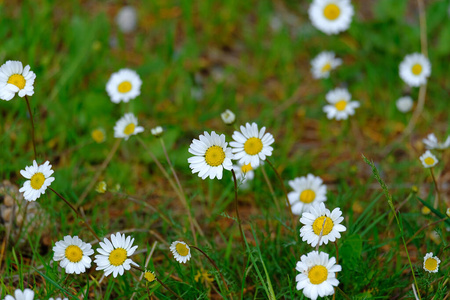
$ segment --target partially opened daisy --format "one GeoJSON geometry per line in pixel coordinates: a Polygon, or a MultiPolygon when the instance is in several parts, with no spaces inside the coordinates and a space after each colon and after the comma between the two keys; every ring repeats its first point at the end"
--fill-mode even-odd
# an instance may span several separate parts
{"type": "Polygon", "coordinates": [[[439,269],[440,260],[438,257],[434,256],[433,257],[433,252],[432,252],[425,254],[424,260],[423,267],[425,271],[432,273],[437,273],[439,269]]]}
{"type": "Polygon", "coordinates": [[[311,62],[311,72],[314,78],[318,79],[321,78],[328,78],[330,74],[330,71],[342,64],[342,60],[338,58],[335,58],[335,53],[330,51],[324,51],[317,55],[311,62]]]}
{"type": "Polygon", "coordinates": [[[321,203],[327,200],[326,195],[327,189],[325,184],[323,184],[323,181],[320,177],[309,174],[307,176],[299,177],[289,181],[288,183],[294,191],[288,193],[288,199],[291,205],[292,213],[296,215],[300,215],[304,212],[309,212],[311,207],[315,204],[321,203]]]}
{"type": "Polygon", "coordinates": [[[325,206],[323,202],[310,208],[310,212],[303,212],[300,222],[305,225],[300,230],[300,235],[303,241],[305,241],[313,247],[317,245],[327,244],[329,240],[332,242],[341,237],[340,232],[344,232],[347,228],[340,224],[344,219],[340,208],[335,208],[331,213],[325,206]]]}
{"type": "Polygon", "coordinates": [[[241,183],[241,188],[245,189],[249,187],[248,182],[254,179],[254,169],[251,164],[241,165],[243,164],[239,164],[237,165],[233,165],[233,169],[235,172],[236,176],[236,180],[241,183]]]}
{"type": "Polygon", "coordinates": [[[111,99],[112,102],[117,103],[124,102],[128,102],[133,99],[140,95],[140,90],[142,82],[138,74],[134,70],[128,69],[122,69],[117,72],[112,74],[106,86],[106,90],[111,99]]]}
{"type": "Polygon", "coordinates": [[[342,269],[340,265],[336,264],[336,259],[333,257],[329,258],[328,254],[323,252],[313,251],[305,255],[301,255],[301,260],[297,262],[296,270],[300,272],[296,277],[297,287],[296,285],[297,290],[303,290],[303,294],[310,299],[316,300],[319,296],[322,297],[329,296],[334,294],[334,287],[338,286],[339,282],[336,277],[336,272],[340,272],[342,269]]]}
{"type": "Polygon", "coordinates": [[[418,53],[412,53],[414,54],[407,55],[399,65],[399,74],[402,80],[408,85],[413,87],[417,87],[427,82],[427,78],[431,75],[431,66],[430,62],[427,57],[422,54],[418,53]]]}
{"type": "Polygon", "coordinates": [[[114,137],[117,138],[124,138],[126,141],[132,135],[136,135],[144,131],[144,128],[140,126],[136,126],[138,125],[138,121],[136,117],[135,117],[133,113],[126,113],[122,118],[117,121],[115,126],[114,129],[114,137]]]}
{"type": "Polygon", "coordinates": [[[396,102],[396,106],[399,111],[405,113],[411,111],[412,108],[414,103],[412,98],[409,96],[403,96],[405,97],[400,97],[396,102]]]}
{"type": "Polygon", "coordinates": [[[225,142],[225,134],[218,135],[213,130],[210,135],[206,130],[203,135],[200,135],[198,140],[196,139],[193,140],[188,151],[195,156],[188,158],[189,166],[192,170],[192,173],[198,173],[198,176],[205,180],[209,176],[210,179],[218,178],[219,180],[222,179],[223,174],[223,170],[231,170],[233,156],[227,142],[225,142]]]}
{"type": "Polygon", "coordinates": [[[30,71],[30,67],[28,64],[24,69],[21,61],[8,61],[0,67],[0,99],[8,101],[12,99],[17,92],[20,97],[24,97],[25,95],[32,96],[34,93],[34,86],[33,86],[36,76],[34,72],[30,71]]]}
{"type": "Polygon", "coordinates": [[[313,0],[310,6],[308,11],[310,19],[314,27],[315,27],[326,34],[337,34],[340,32],[346,31],[349,27],[354,13],[353,7],[351,4],[350,0],[313,0]]]}
{"type": "Polygon", "coordinates": [[[170,249],[173,254],[175,259],[180,263],[185,263],[190,260],[191,256],[190,247],[184,242],[180,241],[176,241],[171,244],[170,249]]]}
{"type": "Polygon", "coordinates": [[[28,179],[19,191],[23,193],[24,198],[29,201],[34,201],[44,194],[47,188],[56,179],[50,176],[55,172],[51,169],[52,167],[48,160],[42,165],[38,165],[34,159],[32,166],[26,166],[25,169],[20,171],[21,175],[28,179]]]}
{"type": "Polygon", "coordinates": [[[334,119],[338,120],[347,119],[349,115],[354,115],[356,107],[357,109],[361,104],[357,101],[351,101],[351,95],[346,88],[337,88],[330,91],[326,94],[326,100],[331,104],[324,106],[323,110],[327,115],[327,119],[334,119]]]}
{"type": "Polygon", "coordinates": [[[235,141],[230,142],[230,146],[233,147],[232,152],[235,154],[234,159],[239,161],[240,164],[251,164],[251,166],[256,168],[260,165],[260,161],[264,161],[267,157],[272,155],[273,148],[270,145],[274,143],[274,139],[271,133],[265,133],[266,128],[262,127],[259,131],[257,123],[246,123],[245,127],[241,125],[240,128],[241,132],[237,131],[234,132],[232,137],[235,141]]]}
{"type": "Polygon", "coordinates": [[[112,273],[114,278],[118,275],[123,275],[125,270],[130,270],[132,264],[138,266],[138,265],[129,258],[134,253],[138,246],[133,246],[134,239],[129,236],[127,238],[124,233],[123,235],[119,232],[115,234],[111,234],[111,241],[106,238],[105,237],[104,242],[99,243],[101,247],[97,249],[97,252],[101,254],[95,256],[95,262],[97,266],[96,270],[104,270],[105,274],[103,275],[108,276],[112,273]]]}
{"type": "Polygon", "coordinates": [[[438,163],[438,159],[428,150],[421,156],[420,155],[420,160],[425,168],[429,168],[433,167],[438,163]]]}
{"type": "Polygon", "coordinates": [[[70,235],[66,235],[63,240],[56,242],[53,248],[54,254],[53,261],[60,261],[60,266],[65,269],[66,273],[71,274],[75,273],[78,274],[84,273],[87,269],[91,267],[91,259],[92,258],[88,257],[94,253],[91,244],[83,242],[78,236],[71,237],[70,235]]]}
{"type": "Polygon", "coordinates": [[[5,300],[33,300],[34,298],[34,291],[30,289],[24,289],[23,291],[19,289],[16,289],[14,293],[14,297],[10,295],[6,295],[4,299],[5,300]]]}
{"type": "Polygon", "coordinates": [[[423,143],[424,143],[427,149],[436,149],[443,150],[449,147],[450,145],[450,134],[444,142],[439,142],[434,134],[435,133],[431,133],[426,137],[428,138],[423,139],[423,143]]]}

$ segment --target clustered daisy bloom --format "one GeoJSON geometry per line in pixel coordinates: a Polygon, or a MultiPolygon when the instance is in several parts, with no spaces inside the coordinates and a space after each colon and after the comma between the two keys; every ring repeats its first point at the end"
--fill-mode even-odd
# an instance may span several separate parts
{"type": "Polygon", "coordinates": [[[28,96],[32,96],[34,93],[34,88],[33,86],[36,76],[34,72],[30,71],[30,66],[28,65],[23,68],[22,62],[18,61],[12,61],[8,61],[0,67],[0,99],[8,101],[14,97],[17,92],[20,97],[28,96]]]}
{"type": "Polygon", "coordinates": [[[431,66],[430,62],[427,57],[422,54],[418,53],[414,53],[409,55],[405,56],[404,60],[400,63],[399,68],[399,74],[402,80],[407,84],[413,87],[417,87],[427,82],[427,78],[431,75],[431,66]]]}
{"type": "Polygon", "coordinates": [[[71,274],[75,273],[78,274],[84,273],[87,269],[91,267],[91,259],[92,258],[88,257],[94,253],[91,244],[84,242],[76,236],[72,237],[68,235],[61,241],[56,242],[53,248],[54,254],[53,261],[60,261],[60,266],[65,269],[66,273],[71,274]]]}
{"type": "Polygon", "coordinates": [[[34,291],[30,289],[24,289],[23,291],[19,289],[16,289],[14,293],[14,297],[10,295],[6,295],[4,299],[5,300],[33,300],[34,298],[34,291]]]}
{"type": "Polygon", "coordinates": [[[342,64],[342,60],[338,58],[335,58],[335,53],[330,51],[324,51],[317,55],[311,62],[311,73],[315,79],[324,78],[328,78],[330,74],[330,71],[336,68],[342,64]]]}
{"type": "Polygon", "coordinates": [[[310,19],[314,27],[315,27],[326,34],[337,34],[341,32],[345,31],[349,28],[354,12],[353,7],[351,4],[350,0],[314,0],[310,6],[308,11],[310,19]]]}
{"type": "Polygon", "coordinates": [[[337,88],[330,91],[326,94],[326,100],[331,104],[324,106],[323,110],[327,115],[327,119],[334,119],[338,120],[347,119],[349,115],[354,115],[355,111],[361,104],[357,101],[351,101],[351,95],[346,88],[337,88]]]}
{"type": "Polygon", "coordinates": [[[288,193],[288,199],[291,205],[292,211],[294,215],[300,215],[304,212],[309,212],[311,208],[314,204],[321,203],[327,200],[326,195],[327,189],[325,184],[323,184],[323,181],[320,177],[309,174],[307,176],[299,177],[289,181],[288,183],[294,191],[288,193]]]}
{"type": "Polygon", "coordinates": [[[431,133],[426,137],[428,138],[423,139],[423,143],[424,143],[427,149],[436,149],[443,150],[449,147],[450,145],[450,134],[444,142],[439,142],[437,138],[434,134],[435,133],[431,133]]]}
{"type": "Polygon", "coordinates": [[[423,266],[424,270],[430,273],[437,273],[439,269],[440,260],[437,256],[433,256],[433,254],[432,252],[425,254],[423,266]]]}
{"type": "Polygon", "coordinates": [[[176,241],[171,244],[170,249],[173,254],[175,259],[180,263],[185,263],[190,260],[191,256],[190,247],[184,242],[180,241],[176,241]]]}
{"type": "Polygon", "coordinates": [[[122,118],[117,121],[115,126],[114,129],[114,137],[117,138],[124,138],[126,141],[132,135],[136,135],[144,131],[144,128],[140,126],[136,126],[138,125],[138,121],[136,117],[135,117],[133,113],[126,113],[122,118]]]}
{"type": "Polygon", "coordinates": [[[111,99],[112,102],[117,103],[124,102],[128,102],[133,99],[140,95],[140,90],[142,82],[138,74],[134,70],[128,69],[122,69],[117,72],[112,74],[106,86],[106,90],[111,99]]]}
{"type": "Polygon", "coordinates": [[[421,156],[420,155],[420,160],[425,168],[429,168],[433,167],[438,163],[438,159],[428,150],[421,156]]]}
{"type": "Polygon", "coordinates": [[[42,166],[37,164],[35,159],[32,166],[26,166],[25,169],[20,171],[21,175],[28,179],[19,191],[23,193],[24,198],[29,201],[34,201],[44,194],[47,188],[56,179],[50,176],[55,172],[51,169],[52,167],[47,160],[42,166]]]}

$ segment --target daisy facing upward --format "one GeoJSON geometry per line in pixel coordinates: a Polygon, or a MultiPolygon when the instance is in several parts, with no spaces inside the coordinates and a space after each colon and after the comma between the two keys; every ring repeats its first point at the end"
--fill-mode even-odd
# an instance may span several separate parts
{"type": "Polygon", "coordinates": [[[399,65],[399,74],[402,80],[408,85],[413,87],[417,87],[427,82],[427,78],[431,75],[431,66],[430,62],[427,57],[422,54],[418,53],[412,53],[414,54],[407,55],[399,65]]]}
{"type": "Polygon", "coordinates": [[[323,107],[323,111],[327,114],[327,119],[333,119],[340,120],[347,119],[349,115],[354,115],[355,111],[361,104],[357,101],[351,101],[351,95],[346,88],[337,88],[330,91],[326,94],[326,99],[329,104],[323,107]]]}
{"type": "Polygon", "coordinates": [[[53,259],[56,261],[61,261],[60,266],[65,269],[66,273],[71,274],[75,273],[78,274],[84,273],[87,269],[91,267],[91,260],[90,255],[94,254],[90,244],[84,242],[76,236],[72,237],[68,235],[69,236],[65,236],[63,240],[56,242],[54,248],[53,246],[54,255],[53,259]]]}
{"type": "Polygon", "coordinates": [[[106,86],[106,90],[110,98],[113,103],[119,103],[122,101],[126,103],[140,95],[140,90],[142,82],[138,74],[134,70],[128,69],[122,69],[117,72],[112,74],[106,86]]]}
{"type": "Polygon", "coordinates": [[[311,62],[311,73],[315,79],[324,78],[328,78],[330,74],[330,71],[336,68],[342,64],[342,59],[336,58],[334,52],[328,51],[324,51],[317,55],[311,62]]]}
{"type": "Polygon", "coordinates": [[[323,184],[323,181],[320,177],[309,174],[307,176],[299,177],[289,181],[288,183],[294,191],[288,193],[288,199],[291,205],[292,211],[294,215],[300,215],[304,212],[309,212],[311,207],[315,204],[321,203],[327,200],[326,195],[327,189],[325,184],[323,184]]]}
{"type": "Polygon", "coordinates": [[[345,31],[348,29],[351,23],[354,12],[353,7],[349,0],[314,0],[310,6],[308,11],[310,19],[314,27],[318,29],[328,35],[335,34],[345,31]]]}
{"type": "Polygon", "coordinates": [[[28,179],[19,191],[23,193],[24,198],[29,201],[34,201],[44,194],[47,188],[56,179],[50,176],[55,172],[51,169],[52,165],[47,161],[42,165],[38,165],[34,159],[32,166],[26,166],[25,169],[20,171],[21,175],[28,179]]]}

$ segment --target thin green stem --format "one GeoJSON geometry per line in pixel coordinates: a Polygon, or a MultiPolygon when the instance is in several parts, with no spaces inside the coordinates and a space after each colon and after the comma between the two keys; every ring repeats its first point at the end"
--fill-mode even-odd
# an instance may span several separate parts
{"type": "MultiPolygon", "coordinates": [[[[176,293],[160,280],[156,277],[155,276],[155,280],[159,283],[166,289],[174,295],[178,299],[183,299],[176,293]]],[[[147,272],[139,266],[131,265],[129,265],[133,268],[143,273],[147,272]]]]}
{"type": "Polygon", "coordinates": [[[264,178],[271,194],[278,211],[281,215],[281,209],[278,202],[272,185],[270,181],[264,168],[265,167],[261,167],[261,170],[264,178]]]}
{"type": "Polygon", "coordinates": [[[432,167],[431,166],[430,171],[431,175],[434,183],[436,195],[434,205],[435,210],[437,208],[438,208],[440,201],[440,193],[437,182],[436,178],[434,174],[434,168],[432,167]]]}
{"type": "Polygon", "coordinates": [[[29,101],[27,96],[25,94],[25,98],[29,114],[30,115],[31,127],[32,140],[34,153],[34,157],[35,161],[37,157],[36,147],[35,136],[35,128],[34,123],[33,116],[30,105],[29,101]]]}

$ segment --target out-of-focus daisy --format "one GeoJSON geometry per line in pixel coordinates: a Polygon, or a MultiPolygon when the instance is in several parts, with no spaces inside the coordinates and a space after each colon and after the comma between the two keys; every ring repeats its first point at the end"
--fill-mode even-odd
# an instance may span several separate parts
{"type": "Polygon", "coordinates": [[[97,252],[101,254],[95,256],[95,262],[97,266],[96,270],[104,270],[105,274],[103,275],[108,276],[112,273],[114,278],[118,275],[123,276],[124,270],[130,270],[132,264],[137,266],[138,265],[129,258],[134,253],[138,246],[133,246],[134,238],[129,237],[131,236],[126,237],[125,234],[121,235],[119,231],[116,235],[112,234],[111,237],[111,241],[106,238],[105,237],[104,242],[99,243],[101,247],[97,249],[97,252]]]}
{"type": "Polygon", "coordinates": [[[189,166],[192,170],[192,173],[198,173],[198,176],[204,179],[208,177],[211,179],[217,178],[222,180],[223,173],[223,169],[231,171],[232,165],[231,159],[233,159],[233,155],[231,152],[231,148],[227,147],[228,143],[225,140],[225,134],[218,135],[213,130],[210,135],[206,130],[203,135],[200,135],[198,140],[196,139],[193,140],[188,151],[195,156],[188,158],[189,166]]]}
{"type": "Polygon", "coordinates": [[[333,257],[329,258],[328,254],[323,252],[313,251],[305,255],[301,255],[301,260],[297,262],[296,269],[301,273],[296,276],[297,286],[296,285],[297,290],[303,290],[304,295],[309,298],[315,300],[320,296],[321,297],[329,296],[334,294],[334,287],[338,286],[339,282],[336,277],[336,272],[340,272],[342,269],[340,265],[336,264],[336,259],[333,257]]]}
{"type": "Polygon", "coordinates": [[[157,137],[160,137],[163,133],[164,131],[162,127],[161,126],[157,126],[157,127],[151,129],[152,136],[153,135],[157,137]]]}
{"type": "Polygon", "coordinates": [[[412,53],[414,54],[407,55],[399,65],[399,74],[402,80],[408,85],[413,87],[417,87],[427,82],[427,78],[431,75],[431,65],[429,60],[423,54],[417,53],[412,53]]]}
{"type": "Polygon", "coordinates": [[[337,88],[330,91],[326,94],[326,100],[331,104],[324,106],[323,111],[327,114],[327,118],[331,119],[335,118],[337,120],[347,119],[349,115],[354,115],[356,107],[357,109],[361,104],[357,101],[351,101],[351,95],[346,88],[337,88]]]}
{"type": "Polygon", "coordinates": [[[101,143],[105,141],[106,139],[106,134],[104,129],[102,128],[97,128],[92,131],[91,136],[96,143],[101,143]]]}
{"type": "Polygon", "coordinates": [[[140,126],[136,126],[138,125],[138,121],[136,117],[135,117],[133,113],[126,113],[122,118],[117,121],[115,126],[114,129],[114,137],[117,138],[124,138],[126,141],[132,135],[136,135],[144,131],[144,128],[140,126]]]}
{"type": "Polygon", "coordinates": [[[310,174],[306,175],[308,176],[299,177],[289,181],[288,183],[294,191],[288,193],[288,198],[291,205],[292,211],[294,215],[300,215],[304,212],[309,212],[312,205],[323,202],[327,200],[326,195],[327,190],[326,186],[321,178],[310,174]]]}
{"type": "Polygon", "coordinates": [[[433,167],[438,163],[438,159],[428,150],[421,156],[420,155],[420,160],[425,168],[429,168],[433,167]]]}
{"type": "Polygon", "coordinates": [[[235,121],[235,115],[231,110],[227,109],[222,113],[221,112],[221,117],[224,123],[228,125],[232,125],[235,121]]]}
{"type": "Polygon", "coordinates": [[[30,67],[28,64],[24,69],[21,61],[8,61],[0,67],[0,99],[8,101],[12,99],[17,92],[20,97],[24,97],[25,95],[32,96],[34,93],[34,86],[33,86],[36,76],[34,72],[30,71],[30,67]]]}
{"type": "Polygon", "coordinates": [[[434,134],[435,133],[431,133],[426,137],[428,138],[423,139],[423,143],[424,143],[427,149],[436,149],[443,150],[449,147],[450,145],[450,134],[444,142],[439,142],[434,134]]]}
{"type": "Polygon", "coordinates": [[[447,208],[446,213],[447,216],[450,217],[450,208],[447,208]]]}
{"type": "Polygon", "coordinates": [[[427,215],[431,213],[431,211],[427,206],[423,206],[421,209],[422,214],[427,215]]]}
{"type": "Polygon", "coordinates": [[[111,99],[111,101],[115,103],[124,102],[128,102],[133,99],[140,95],[140,90],[142,82],[138,74],[134,70],[128,69],[122,69],[117,72],[112,74],[106,86],[106,90],[111,99]]]}
{"type": "Polygon", "coordinates": [[[433,257],[433,252],[432,252],[425,254],[424,260],[423,267],[425,271],[432,273],[437,273],[439,269],[440,260],[438,257],[434,256],[433,257]]]}
{"type": "Polygon", "coordinates": [[[170,249],[173,254],[175,259],[180,263],[185,263],[190,260],[191,256],[190,247],[184,242],[180,241],[176,241],[171,244],[170,249]]]}
{"type": "Polygon", "coordinates": [[[54,177],[49,177],[55,172],[51,169],[52,167],[48,160],[42,165],[38,166],[37,162],[34,160],[32,166],[26,166],[25,169],[20,171],[21,175],[28,179],[19,191],[23,193],[24,198],[29,201],[34,201],[44,194],[47,188],[55,179],[54,177]]]}
{"type": "Polygon", "coordinates": [[[107,190],[107,185],[105,181],[102,181],[98,182],[98,183],[95,188],[95,191],[99,193],[105,193],[107,190]]]}
{"type": "Polygon", "coordinates": [[[409,96],[403,96],[405,97],[400,97],[396,102],[396,106],[399,111],[405,113],[411,111],[411,110],[413,106],[413,99],[409,96]]]}
{"type": "Polygon", "coordinates": [[[254,168],[250,165],[252,164],[241,165],[243,164],[239,164],[237,165],[233,165],[233,169],[235,172],[236,176],[236,180],[241,183],[241,188],[245,189],[249,187],[248,182],[254,179],[254,168]]]}
{"type": "Polygon", "coordinates": [[[121,8],[116,16],[115,21],[116,19],[116,23],[121,31],[125,33],[129,33],[135,30],[137,23],[137,12],[135,8],[132,6],[128,5],[121,8]]]}
{"type": "Polygon", "coordinates": [[[92,258],[88,257],[94,253],[91,244],[84,242],[76,236],[72,237],[68,235],[66,235],[63,240],[56,242],[53,248],[54,254],[53,261],[60,261],[60,266],[65,269],[66,273],[71,274],[75,273],[78,274],[84,273],[86,269],[91,267],[91,259],[92,258]]]}
{"type": "Polygon", "coordinates": [[[14,293],[14,297],[10,295],[6,295],[4,299],[5,300],[33,300],[34,298],[34,291],[30,289],[20,290],[21,289],[16,289],[14,293]]]}
{"type": "Polygon", "coordinates": [[[144,277],[147,281],[147,282],[151,283],[155,281],[156,280],[156,276],[154,272],[152,271],[145,271],[144,276],[144,277]]]}
{"type": "Polygon", "coordinates": [[[234,132],[232,137],[235,141],[230,142],[230,146],[233,147],[232,152],[235,154],[234,159],[239,160],[239,164],[251,164],[251,166],[255,168],[260,165],[260,161],[264,161],[267,157],[272,155],[273,148],[270,145],[275,142],[271,133],[265,133],[266,128],[262,127],[259,131],[256,123],[246,123],[245,127],[241,125],[240,128],[241,132],[237,131],[234,132]]]}
{"type": "Polygon", "coordinates": [[[324,203],[320,203],[311,207],[310,212],[303,212],[300,222],[305,225],[300,230],[300,235],[303,241],[305,241],[313,247],[317,245],[327,244],[329,240],[332,242],[341,237],[340,232],[345,232],[346,227],[340,224],[344,220],[340,208],[336,208],[331,212],[325,207],[324,203]],[[322,236],[320,237],[321,232],[322,236]]]}
{"type": "Polygon", "coordinates": [[[349,27],[354,13],[353,7],[349,0],[313,0],[310,6],[308,11],[310,19],[314,27],[327,34],[337,34],[340,32],[346,31],[349,27]]]}
{"type": "Polygon", "coordinates": [[[342,60],[338,58],[335,58],[335,53],[330,51],[324,51],[317,55],[311,62],[311,72],[314,78],[318,79],[321,78],[328,78],[330,74],[330,71],[342,64],[342,60]]]}

